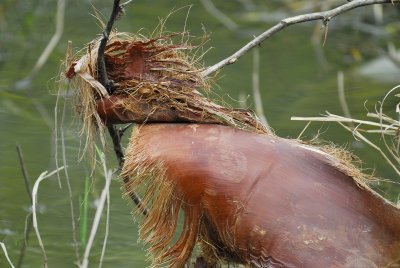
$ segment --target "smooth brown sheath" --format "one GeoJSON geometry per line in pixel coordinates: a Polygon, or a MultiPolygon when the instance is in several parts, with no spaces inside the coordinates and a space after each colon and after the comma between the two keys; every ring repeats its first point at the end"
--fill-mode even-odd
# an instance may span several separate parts
{"type": "MultiPolygon", "coordinates": [[[[171,244],[171,240],[147,240],[155,256],[160,258],[157,263],[167,260],[169,254],[175,257],[168,262],[171,267],[181,267],[189,257],[196,241],[200,243],[206,260],[215,264],[219,259],[262,267],[384,267],[397,264],[400,257],[400,210],[375,193],[362,183],[349,176],[341,161],[311,146],[270,135],[255,134],[225,126],[201,124],[148,124],[136,127],[128,149],[123,173],[133,175],[147,166],[149,172],[161,167],[166,183],[172,185],[173,189],[170,198],[178,201],[185,214],[184,233],[172,248],[163,247],[165,242],[171,244]],[[152,241],[159,241],[155,246],[152,241]]],[[[156,218],[144,220],[145,235],[152,234],[169,237],[175,229],[175,225],[160,231],[163,211],[150,210],[150,217],[156,218]]],[[[178,211],[172,209],[169,216],[177,217],[178,211]]],[[[158,186],[161,194],[164,184],[158,186]]],[[[132,177],[133,186],[136,178],[132,177]]]]}

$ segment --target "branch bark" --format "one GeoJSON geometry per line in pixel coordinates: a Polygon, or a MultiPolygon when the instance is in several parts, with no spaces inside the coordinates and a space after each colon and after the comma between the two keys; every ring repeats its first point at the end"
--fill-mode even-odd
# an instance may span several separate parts
{"type": "Polygon", "coordinates": [[[282,20],[278,23],[261,34],[248,43],[236,52],[230,56],[211,66],[202,72],[202,76],[206,77],[215,72],[223,68],[228,65],[235,63],[239,58],[245,54],[250,50],[272,36],[273,35],[278,32],[289,26],[296,24],[305,22],[318,20],[322,20],[323,24],[327,25],[331,19],[341,14],[356,8],[364,6],[377,4],[398,3],[400,2],[400,0],[354,0],[333,9],[326,11],[307,14],[290,17],[282,20]]]}
{"type": "MultiPolygon", "coordinates": [[[[121,136],[117,129],[113,126],[108,126],[108,130],[113,142],[114,150],[115,153],[118,160],[119,165],[119,169],[123,169],[122,168],[124,164],[124,155],[120,140],[121,136]]],[[[144,216],[148,216],[148,211],[146,207],[145,208],[143,204],[140,197],[133,191],[128,188],[128,186],[129,178],[125,177],[124,176],[123,181],[127,191],[128,192],[131,199],[140,210],[144,216]]]]}
{"type": "Polygon", "coordinates": [[[122,8],[119,3],[120,3],[120,0],[115,0],[113,5],[113,9],[108,22],[107,23],[106,27],[103,32],[103,36],[100,42],[99,49],[98,47],[97,69],[99,77],[99,79],[101,83],[107,90],[110,95],[112,92],[112,83],[108,78],[108,76],[106,70],[104,55],[106,45],[114,23],[116,19],[122,10],[122,8]]]}
{"type": "MultiPolygon", "coordinates": [[[[123,11],[123,7],[132,1],[127,1],[120,5],[120,0],[114,0],[112,12],[108,21],[106,27],[103,32],[103,37],[99,44],[97,63],[97,68],[99,79],[101,83],[107,90],[110,95],[112,94],[112,81],[109,80],[107,75],[105,62],[104,55],[106,45],[114,23],[117,18],[123,11]]],[[[119,169],[122,169],[124,162],[124,153],[121,144],[121,136],[119,132],[114,125],[108,125],[108,131],[112,140],[113,144],[114,151],[118,161],[119,169]]],[[[148,210],[144,206],[141,201],[140,197],[133,191],[127,190],[131,199],[135,203],[145,216],[148,214],[148,210]]],[[[127,187],[129,180],[128,178],[123,178],[124,185],[127,187]]]]}

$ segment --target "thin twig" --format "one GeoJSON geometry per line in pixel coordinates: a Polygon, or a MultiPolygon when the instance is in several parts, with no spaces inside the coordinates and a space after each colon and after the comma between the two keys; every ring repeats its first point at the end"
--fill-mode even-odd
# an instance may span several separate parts
{"type": "Polygon", "coordinates": [[[18,157],[20,164],[21,169],[23,176],[24,181],[26,190],[28,194],[30,203],[32,204],[32,194],[29,180],[29,176],[26,168],[22,153],[22,151],[19,144],[16,145],[16,146],[18,157]]]}
{"type": "MultiPolygon", "coordinates": [[[[120,135],[114,126],[108,126],[108,130],[113,142],[114,151],[117,158],[119,165],[119,167],[121,170],[124,164],[124,154],[122,148],[120,139],[120,135]]],[[[127,192],[129,193],[130,197],[133,201],[135,203],[145,216],[148,215],[148,211],[141,201],[140,197],[133,191],[127,188],[127,192]]],[[[129,179],[130,178],[124,177],[123,180],[125,187],[128,187],[129,179]]]]}
{"type": "Polygon", "coordinates": [[[112,82],[108,79],[108,75],[107,75],[105,62],[104,55],[106,45],[114,23],[118,16],[122,10],[121,6],[119,5],[120,1],[121,0],[114,0],[113,9],[108,22],[107,23],[106,27],[103,32],[103,36],[100,42],[98,50],[97,67],[100,82],[107,90],[110,95],[112,92],[112,82]]]}
{"type": "MultiPolygon", "coordinates": [[[[108,22],[106,28],[103,32],[103,37],[100,43],[98,52],[97,65],[99,75],[99,79],[101,83],[107,90],[111,95],[112,91],[112,85],[111,81],[109,81],[106,69],[104,57],[104,53],[105,47],[107,43],[109,35],[112,29],[113,24],[122,10],[122,8],[119,4],[120,0],[114,0],[113,9],[108,22]]],[[[108,126],[108,131],[111,137],[113,144],[114,151],[118,160],[119,165],[119,169],[122,169],[124,162],[124,155],[123,150],[121,144],[121,137],[120,133],[116,130],[115,126],[108,126]]],[[[133,191],[128,191],[133,202],[137,205],[144,215],[148,215],[148,210],[144,207],[139,196],[133,191]]],[[[128,187],[129,178],[123,178],[123,180],[125,187],[128,187]]],[[[125,3],[126,5],[129,1],[125,3]]]]}
{"type": "Polygon", "coordinates": [[[300,140],[302,136],[305,132],[307,128],[308,128],[311,123],[311,121],[309,121],[300,133],[297,138],[297,140],[300,140]]]}
{"type": "Polygon", "coordinates": [[[235,63],[237,60],[251,49],[260,44],[271,36],[289,26],[296,24],[310,21],[321,20],[326,23],[335,17],[343,13],[359,7],[376,4],[396,3],[400,2],[400,0],[354,0],[333,9],[326,11],[307,14],[290,17],[282,20],[274,26],[255,38],[232,55],[209,67],[201,73],[203,77],[209,76],[211,74],[219,70],[227,65],[235,63]]]}
{"type": "Polygon", "coordinates": [[[259,48],[255,48],[253,51],[253,64],[252,79],[252,83],[253,97],[255,106],[255,110],[256,114],[260,119],[260,120],[268,129],[268,130],[272,132],[270,128],[269,127],[267,120],[264,113],[262,99],[261,101],[260,84],[260,77],[259,73],[260,65],[260,53],[259,48]]]}
{"type": "MultiPolygon", "coordinates": [[[[30,212],[25,223],[24,242],[21,247],[20,254],[17,265],[18,268],[22,266],[23,260],[25,256],[26,248],[29,238],[30,233],[32,229],[32,215],[30,212]]],[[[25,164],[23,157],[22,151],[19,144],[17,144],[16,147],[23,177],[25,186],[27,192],[29,197],[30,205],[32,205],[32,193],[29,181],[29,177],[25,164]]]]}
{"type": "Polygon", "coordinates": [[[126,125],[118,130],[118,132],[121,139],[122,137],[127,130],[134,124],[132,123],[130,123],[126,125]]]}

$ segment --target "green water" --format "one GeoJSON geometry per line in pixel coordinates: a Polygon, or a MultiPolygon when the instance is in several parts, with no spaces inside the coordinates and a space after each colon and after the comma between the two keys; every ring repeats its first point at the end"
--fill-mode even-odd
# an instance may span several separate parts
{"type": "MultiPolygon", "coordinates": [[[[61,40],[41,71],[36,75],[27,89],[17,89],[14,84],[28,74],[54,31],[56,1],[44,0],[18,1],[4,0],[0,4],[0,212],[0,239],[7,247],[10,258],[16,265],[24,238],[25,219],[30,206],[24,185],[15,147],[17,142],[21,146],[32,186],[42,171],[55,169],[54,122],[54,107],[56,100],[54,83],[60,61],[64,58],[67,40],[73,41],[74,48],[79,48],[92,39],[100,32],[93,17],[88,14],[93,11],[88,1],[67,1],[64,33],[61,40]]],[[[378,54],[377,46],[385,43],[388,39],[378,39],[352,29],[330,30],[327,43],[323,49],[330,68],[323,69],[310,40],[315,23],[290,27],[261,45],[261,92],[266,116],[278,135],[285,137],[297,137],[306,123],[289,121],[291,116],[315,116],[327,111],[342,114],[337,95],[336,74],[341,69],[345,74],[347,98],[353,117],[365,117],[364,101],[368,100],[367,107],[371,109],[395,83],[382,83],[355,75],[354,70],[378,54]],[[352,60],[349,50],[359,47],[364,58],[360,61],[352,60]]],[[[165,17],[171,10],[193,3],[186,26],[192,35],[201,36],[204,30],[212,36],[206,46],[214,48],[205,56],[205,65],[210,65],[229,55],[267,28],[269,24],[245,20],[240,16],[244,11],[239,1],[214,1],[240,25],[238,32],[230,32],[215,19],[209,15],[198,1],[137,1],[127,8],[127,15],[115,24],[118,30],[136,32],[142,28],[152,30],[158,23],[158,17],[165,17]]],[[[73,246],[67,186],[63,175],[61,190],[55,177],[43,181],[40,186],[38,224],[47,254],[49,267],[73,267],[75,259],[73,246]]],[[[130,215],[131,205],[121,198],[120,183],[112,180],[111,194],[110,230],[103,267],[142,267],[146,265],[144,248],[137,240],[137,226],[130,215]]],[[[64,125],[66,141],[66,152],[76,215],[83,207],[80,202],[84,197],[84,178],[90,174],[90,168],[85,161],[79,162],[79,122],[72,117],[71,109],[67,109],[67,114],[64,125]]],[[[320,129],[324,133],[322,137],[354,150],[365,162],[364,167],[375,169],[377,175],[399,181],[384,163],[379,155],[360,143],[356,143],[351,135],[333,124],[313,124],[305,136],[310,138],[320,129]]],[[[237,106],[233,100],[239,98],[239,94],[251,94],[252,57],[250,53],[235,64],[224,69],[218,77],[219,93],[227,102],[237,106]]],[[[30,236],[23,267],[41,267],[42,255],[33,231],[30,236]]],[[[89,195],[89,228],[95,212],[95,201],[100,195],[104,182],[101,172],[96,172],[89,195]]],[[[98,266],[104,236],[105,226],[103,220],[98,232],[90,258],[90,267],[98,266]]],[[[168,30],[179,31],[183,29],[187,12],[187,7],[171,16],[167,24],[168,30]]],[[[393,184],[382,184],[376,186],[384,196],[396,202],[400,188],[393,184]]],[[[112,1],[93,1],[100,12],[108,16],[112,1]]],[[[114,156],[110,149],[107,153],[108,167],[116,167],[114,156]]],[[[264,1],[253,1],[261,7],[257,11],[274,10],[264,1]]],[[[0,252],[0,267],[8,267],[4,255],[0,252]]],[[[252,104],[252,98],[248,97],[248,104],[252,104]]],[[[259,13],[252,12],[253,17],[259,13]]],[[[83,247],[79,250],[82,256],[83,247]]]]}

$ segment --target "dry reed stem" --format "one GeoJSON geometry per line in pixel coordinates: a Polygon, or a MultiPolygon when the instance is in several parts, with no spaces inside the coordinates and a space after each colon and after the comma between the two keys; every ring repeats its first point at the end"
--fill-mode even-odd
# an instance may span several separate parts
{"type": "Polygon", "coordinates": [[[269,132],[273,132],[269,126],[267,119],[264,112],[262,100],[260,90],[260,50],[257,46],[253,51],[253,63],[252,80],[252,84],[253,96],[255,107],[255,111],[261,122],[268,128],[269,132]]]}
{"type": "MultiPolygon", "coordinates": [[[[379,152],[383,156],[385,160],[394,170],[400,176],[400,171],[383,150],[360,133],[359,129],[358,131],[359,125],[355,128],[349,128],[342,123],[357,123],[361,125],[371,126],[376,127],[383,127],[397,131],[395,127],[390,125],[382,124],[370,121],[360,120],[342,117],[334,114],[326,113],[329,115],[325,117],[291,117],[291,120],[299,121],[318,122],[334,122],[338,123],[347,130],[353,133],[354,137],[361,140],[379,152]]],[[[386,135],[387,130],[379,130],[378,134],[386,135]]],[[[397,163],[400,159],[395,158],[397,163]]],[[[390,154],[395,157],[393,153],[390,154]]]]}
{"type": "Polygon", "coordinates": [[[341,106],[342,110],[344,114],[347,118],[352,118],[349,107],[346,100],[345,94],[344,79],[344,75],[342,71],[339,71],[337,75],[338,93],[339,98],[339,102],[341,106]]]}
{"type": "Polygon", "coordinates": [[[339,122],[340,125],[347,130],[351,132],[352,132],[356,139],[357,138],[358,138],[376,150],[383,156],[385,160],[393,169],[397,174],[398,175],[400,176],[400,171],[396,166],[384,152],[381,148],[372,142],[363,135],[358,131],[356,129],[352,129],[339,122]]]}
{"type": "Polygon", "coordinates": [[[38,191],[40,183],[40,182],[49,177],[55,174],[61,170],[65,167],[61,167],[49,173],[46,171],[40,174],[33,187],[32,192],[32,207],[33,227],[34,229],[40,246],[43,258],[43,264],[45,268],[49,267],[48,266],[47,260],[48,262],[47,256],[42,239],[41,238],[38,226],[36,211],[37,199],[38,191]]]}
{"type": "Polygon", "coordinates": [[[370,121],[354,119],[341,116],[329,113],[327,113],[327,116],[319,117],[301,117],[293,116],[292,115],[291,120],[296,121],[306,121],[327,122],[335,122],[348,123],[352,123],[361,124],[369,126],[382,127],[393,130],[397,130],[397,128],[386,124],[382,124],[370,121]]]}
{"type": "MultiPolygon", "coordinates": [[[[109,196],[109,189],[112,177],[112,171],[107,169],[106,164],[105,155],[98,150],[101,162],[103,167],[105,179],[105,185],[100,196],[97,209],[94,217],[90,234],[87,242],[82,261],[78,266],[81,268],[87,268],[89,264],[89,257],[98,228],[101,218],[102,213],[104,208],[104,204],[109,196]]],[[[108,233],[108,221],[106,227],[106,234],[105,239],[107,239],[108,233]]],[[[105,248],[105,244],[103,244],[102,257],[104,254],[105,248]]],[[[108,211],[107,213],[107,219],[109,219],[108,211]]],[[[108,203],[106,208],[109,208],[108,203]]]]}
{"type": "Polygon", "coordinates": [[[0,245],[3,251],[6,258],[6,259],[10,265],[12,267],[10,268],[15,268],[15,267],[11,261],[8,255],[8,253],[4,243],[2,242],[0,242],[0,245]]]}
{"type": "Polygon", "coordinates": [[[400,121],[392,118],[384,114],[383,108],[386,100],[396,90],[400,89],[400,85],[390,89],[378,105],[379,107],[375,113],[368,112],[367,117],[378,120],[377,122],[366,120],[353,119],[348,117],[340,116],[327,112],[325,117],[291,117],[292,120],[306,121],[310,122],[314,121],[325,122],[337,122],[345,129],[351,132],[355,138],[360,140],[367,144],[378,152],[395,172],[400,176],[400,170],[398,166],[400,163],[400,141],[398,133],[400,126],[400,121]],[[382,148],[377,145],[361,133],[361,132],[380,135],[384,147],[382,148]],[[387,136],[391,136],[390,143],[387,139],[387,136]],[[349,122],[352,126],[344,125],[349,122]]]}
{"type": "MultiPolygon", "coordinates": [[[[103,243],[102,252],[101,250],[101,255],[99,263],[99,268],[103,267],[102,266],[107,244],[109,231],[109,227],[110,211],[110,199],[109,186],[106,191],[106,200],[107,204],[106,211],[106,216],[105,233],[103,243]]],[[[109,172],[108,177],[109,175],[111,179],[112,172],[111,174],[111,171],[107,171],[106,162],[105,164],[105,159],[102,161],[103,165],[103,170],[104,174],[108,174],[106,173],[109,172]]]]}

